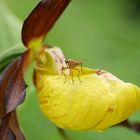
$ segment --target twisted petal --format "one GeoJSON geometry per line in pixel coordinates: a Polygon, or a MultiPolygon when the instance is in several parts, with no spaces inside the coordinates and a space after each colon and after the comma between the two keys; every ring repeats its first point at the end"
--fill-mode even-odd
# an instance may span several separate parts
{"type": "Polygon", "coordinates": [[[3,140],[15,140],[16,138],[19,140],[24,140],[24,137],[18,126],[18,121],[16,117],[16,113],[15,111],[18,105],[24,102],[25,94],[26,84],[24,80],[24,75],[25,71],[29,65],[31,56],[30,51],[26,51],[20,58],[18,58],[14,61],[8,66],[7,67],[1,75],[0,80],[0,139],[3,140]]]}

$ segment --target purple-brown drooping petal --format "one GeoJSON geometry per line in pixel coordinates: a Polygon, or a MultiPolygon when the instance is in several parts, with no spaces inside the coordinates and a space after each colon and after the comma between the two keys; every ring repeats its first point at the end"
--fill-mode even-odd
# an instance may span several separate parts
{"type": "Polygon", "coordinates": [[[22,40],[25,46],[28,47],[30,42],[35,39],[42,37],[42,40],[52,27],[64,10],[70,1],[71,0],[42,0],[31,13],[27,19],[24,22],[22,30],[22,40]]]}
{"type": "Polygon", "coordinates": [[[9,123],[9,127],[14,135],[15,135],[17,140],[25,140],[25,138],[22,132],[21,131],[20,127],[19,126],[18,119],[17,118],[16,111],[13,111],[11,115],[10,122],[9,123]]]}
{"type": "Polygon", "coordinates": [[[17,105],[21,104],[24,100],[25,96],[25,93],[26,85],[24,81],[24,72],[28,65],[28,64],[30,57],[29,51],[26,51],[21,58],[16,59],[13,63],[9,65],[1,75],[0,80],[0,118],[4,117],[7,114],[16,109],[17,105]]]}
{"type": "Polygon", "coordinates": [[[0,140],[25,140],[25,138],[19,127],[18,120],[16,115],[16,111],[11,111],[13,112],[8,113],[6,116],[1,119],[0,130],[0,138],[1,138],[0,140]]]}
{"type": "Polygon", "coordinates": [[[10,130],[9,129],[8,125],[10,120],[11,114],[10,112],[9,114],[8,114],[3,118],[1,118],[0,122],[1,120],[0,125],[0,136],[1,140],[6,140],[10,137],[13,138],[13,135],[12,135],[10,130]]]}
{"type": "Polygon", "coordinates": [[[18,58],[8,66],[7,67],[1,75],[0,78],[0,140],[24,140],[24,137],[19,127],[18,122],[15,111],[18,105],[24,102],[25,94],[26,87],[27,87],[25,82],[24,81],[24,75],[25,71],[30,63],[31,59],[31,55],[30,51],[26,51],[20,58],[18,58]]]}

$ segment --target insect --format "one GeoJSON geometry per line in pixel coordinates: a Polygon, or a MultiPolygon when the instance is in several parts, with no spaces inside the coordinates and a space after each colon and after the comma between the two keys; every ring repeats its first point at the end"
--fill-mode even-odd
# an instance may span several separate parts
{"type": "Polygon", "coordinates": [[[60,74],[65,76],[65,80],[64,84],[66,81],[66,75],[64,74],[64,70],[70,69],[68,70],[70,70],[70,74],[72,79],[72,83],[74,84],[73,74],[73,70],[77,70],[78,72],[78,78],[80,82],[82,82],[80,78],[80,70],[77,68],[76,67],[80,65],[81,67],[81,72],[83,72],[84,73],[82,69],[82,66],[83,62],[76,60],[71,59],[67,59],[65,60],[66,66],[67,67],[62,67],[62,74],[60,74]]]}

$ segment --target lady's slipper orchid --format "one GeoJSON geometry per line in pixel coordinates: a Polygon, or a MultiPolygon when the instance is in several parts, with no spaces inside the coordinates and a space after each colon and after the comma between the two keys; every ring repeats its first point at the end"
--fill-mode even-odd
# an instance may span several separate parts
{"type": "Polygon", "coordinates": [[[27,49],[20,58],[16,58],[4,71],[1,75],[0,80],[0,140],[23,140],[25,139],[19,127],[18,120],[16,116],[16,109],[19,104],[24,103],[26,84],[24,80],[24,75],[29,65],[33,62],[35,62],[34,75],[34,82],[38,92],[38,96],[42,112],[59,127],[78,131],[87,130],[102,131],[113,125],[121,123],[123,125],[133,129],[139,130],[140,126],[139,124],[135,124],[137,128],[132,124],[125,120],[135,111],[140,108],[140,88],[137,86],[130,83],[126,83],[120,80],[108,72],[101,70],[96,70],[84,67],[77,66],[73,60],[74,65],[70,67],[67,63],[62,51],[57,47],[49,47],[49,45],[44,45],[43,41],[46,35],[62,13],[70,1],[71,0],[42,0],[24,22],[22,32],[22,37],[23,43],[27,49]]]}
{"type": "Polygon", "coordinates": [[[20,58],[18,58],[14,61],[8,66],[7,67],[1,75],[0,80],[0,139],[3,140],[23,140],[25,139],[22,133],[19,128],[18,121],[16,115],[16,109],[19,104],[23,103],[25,96],[26,85],[24,80],[24,76],[25,72],[30,64],[34,61],[38,53],[43,45],[43,40],[45,36],[59,17],[62,13],[69,2],[69,0],[42,0],[23,24],[22,35],[23,44],[25,45],[27,49],[20,58]]]}
{"type": "Polygon", "coordinates": [[[73,69],[73,76],[68,68],[67,73],[63,73],[63,77],[59,78],[62,72],[62,68],[66,66],[64,57],[62,53],[59,49],[55,47],[56,48],[46,48],[46,57],[48,57],[47,62],[44,66],[37,66],[36,71],[36,85],[41,108],[45,115],[56,124],[61,128],[63,128],[80,131],[83,130],[87,130],[102,131],[111,126],[119,123],[127,119],[129,115],[136,111],[140,106],[140,88],[135,85],[128,83],[122,81],[111,74],[105,71],[101,70],[94,70],[89,68],[83,67],[81,72],[81,67],[77,67],[73,69]],[[80,75],[81,83],[78,78],[78,74],[80,75]],[[73,85],[72,77],[75,81],[73,85]]]}

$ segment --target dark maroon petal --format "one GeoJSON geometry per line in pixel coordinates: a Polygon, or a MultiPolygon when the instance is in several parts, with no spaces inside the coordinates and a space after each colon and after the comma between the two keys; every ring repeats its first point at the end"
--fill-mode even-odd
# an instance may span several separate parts
{"type": "Polygon", "coordinates": [[[13,63],[8,66],[2,74],[0,78],[0,118],[2,118],[5,114],[6,113],[5,110],[4,103],[5,105],[4,101],[4,97],[5,91],[8,85],[8,81],[10,78],[12,73],[16,70],[17,70],[18,66],[18,61],[20,60],[16,59],[13,63]]]}
{"type": "Polygon", "coordinates": [[[0,140],[25,140],[25,139],[19,127],[19,126],[15,110],[19,104],[23,103],[25,98],[25,91],[27,86],[24,81],[24,74],[27,68],[31,61],[31,54],[29,50],[28,50],[19,58],[18,58],[8,66],[7,67],[1,75],[0,78],[0,140]]]}
{"type": "Polygon", "coordinates": [[[19,126],[18,119],[17,118],[16,111],[13,111],[10,119],[9,126],[11,130],[11,132],[15,135],[17,140],[25,140],[25,138],[22,132],[21,131],[20,127],[19,126]]]}
{"type": "Polygon", "coordinates": [[[49,31],[60,16],[63,12],[67,5],[69,4],[70,0],[42,0],[31,13],[27,19],[24,22],[22,30],[22,40],[25,46],[28,47],[29,43],[34,39],[41,37],[43,37],[42,40],[49,31]]]}
{"type": "Polygon", "coordinates": [[[11,137],[9,135],[13,136],[10,134],[9,133],[10,131],[8,126],[9,124],[10,119],[11,115],[11,113],[7,114],[4,118],[1,119],[0,128],[0,140],[7,140],[7,137],[11,137]]]}
{"type": "Polygon", "coordinates": [[[8,128],[6,139],[7,140],[17,140],[15,135],[14,134],[11,130],[12,129],[8,128]]]}
{"type": "Polygon", "coordinates": [[[17,112],[13,111],[11,112],[1,119],[0,130],[0,140],[25,140],[25,138],[20,129],[19,126],[17,118],[16,113],[17,112]]]}
{"type": "Polygon", "coordinates": [[[25,52],[21,58],[16,59],[13,63],[9,65],[1,75],[0,80],[0,118],[4,117],[6,115],[16,109],[17,105],[21,104],[24,100],[25,96],[25,90],[27,86],[26,85],[24,81],[24,72],[27,67],[30,60],[30,54],[28,50],[27,52],[25,52]]]}

